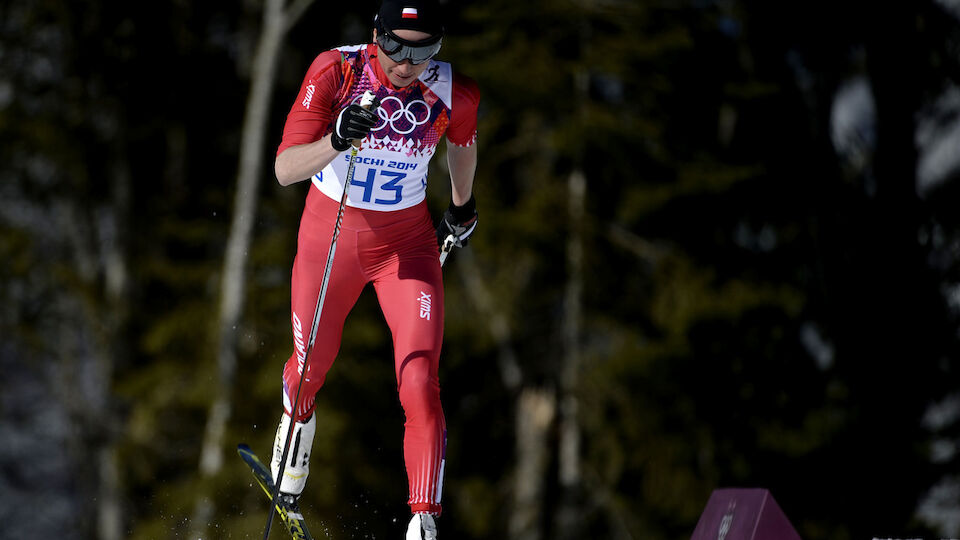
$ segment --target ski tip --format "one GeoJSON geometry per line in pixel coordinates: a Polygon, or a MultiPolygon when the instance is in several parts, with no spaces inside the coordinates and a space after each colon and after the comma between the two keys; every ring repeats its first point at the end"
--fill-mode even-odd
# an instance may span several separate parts
{"type": "Polygon", "coordinates": [[[251,448],[245,443],[239,443],[237,447],[238,452],[251,452],[251,448]]]}

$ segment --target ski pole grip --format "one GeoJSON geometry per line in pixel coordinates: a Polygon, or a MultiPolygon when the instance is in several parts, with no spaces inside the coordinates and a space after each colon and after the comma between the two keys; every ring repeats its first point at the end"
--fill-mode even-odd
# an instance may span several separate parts
{"type": "MultiPolygon", "coordinates": [[[[375,95],[367,89],[361,98],[360,106],[366,110],[370,110],[375,100],[375,95]]],[[[361,139],[355,139],[350,142],[356,148],[360,148],[361,144],[361,139]]]]}

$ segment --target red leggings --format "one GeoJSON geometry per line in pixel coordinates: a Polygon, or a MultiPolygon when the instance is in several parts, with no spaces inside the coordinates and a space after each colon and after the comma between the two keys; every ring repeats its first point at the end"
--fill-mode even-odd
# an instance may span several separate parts
{"type": "MultiPolygon", "coordinates": [[[[388,325],[392,333],[399,398],[405,414],[404,453],[410,491],[409,505],[414,512],[440,513],[446,427],[439,394],[438,365],[443,333],[443,287],[434,228],[425,203],[390,213],[346,207],[313,350],[310,357],[295,419],[306,420],[313,412],[317,393],[338,352],[345,319],[366,284],[372,282],[388,325]]],[[[286,363],[283,374],[284,406],[288,415],[297,390],[303,358],[310,332],[339,204],[311,186],[301,220],[296,258],[293,265],[291,298],[294,352],[286,363]]]]}

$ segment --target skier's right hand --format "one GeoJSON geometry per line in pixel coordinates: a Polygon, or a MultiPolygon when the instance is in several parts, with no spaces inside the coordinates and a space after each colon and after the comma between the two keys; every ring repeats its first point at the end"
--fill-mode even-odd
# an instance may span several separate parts
{"type": "Polygon", "coordinates": [[[351,144],[351,140],[364,138],[377,123],[378,117],[374,111],[367,110],[356,104],[351,104],[340,112],[337,118],[331,138],[331,143],[334,149],[341,151],[347,150],[351,144]]]}

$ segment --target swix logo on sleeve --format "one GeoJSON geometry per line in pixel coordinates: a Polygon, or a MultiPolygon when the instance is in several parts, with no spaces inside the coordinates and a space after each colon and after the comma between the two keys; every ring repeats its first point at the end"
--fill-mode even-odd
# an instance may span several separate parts
{"type": "Polygon", "coordinates": [[[306,91],[305,96],[302,102],[302,107],[309,109],[315,90],[315,85],[311,84],[306,87],[306,91]]]}
{"type": "Polygon", "coordinates": [[[432,304],[431,295],[421,291],[419,300],[420,306],[420,318],[428,320],[432,319],[431,318],[431,310],[432,304]]]}

